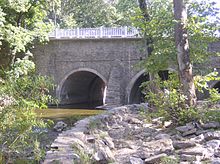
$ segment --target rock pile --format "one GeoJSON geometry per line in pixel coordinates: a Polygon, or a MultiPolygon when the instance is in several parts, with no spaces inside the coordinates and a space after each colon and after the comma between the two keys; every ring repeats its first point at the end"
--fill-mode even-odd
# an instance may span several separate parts
{"type": "Polygon", "coordinates": [[[189,164],[193,163],[197,164],[202,163],[207,163],[220,164],[220,131],[217,130],[220,126],[219,122],[212,122],[202,125],[195,123],[189,123],[184,126],[177,127],[174,129],[165,128],[161,123],[160,119],[155,120],[151,123],[147,123],[140,114],[140,109],[143,111],[148,109],[143,103],[139,105],[132,105],[115,108],[105,112],[105,113],[78,121],[72,129],[62,132],[51,146],[51,150],[47,152],[46,158],[44,164],[48,163],[59,162],[64,164],[73,163],[99,163],[136,164],[176,163],[189,164]]]}

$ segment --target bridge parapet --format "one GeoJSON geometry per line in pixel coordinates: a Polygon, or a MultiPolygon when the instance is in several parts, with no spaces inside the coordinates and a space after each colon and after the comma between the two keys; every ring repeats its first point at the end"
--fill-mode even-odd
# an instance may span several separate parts
{"type": "Polygon", "coordinates": [[[94,38],[140,38],[139,33],[137,29],[133,27],[128,27],[124,26],[126,27],[108,27],[90,28],[84,28],[66,29],[56,29],[51,33],[49,35],[50,39],[61,39],[63,38],[70,39],[74,38],[79,39],[84,39],[89,38],[87,39],[94,38]]]}

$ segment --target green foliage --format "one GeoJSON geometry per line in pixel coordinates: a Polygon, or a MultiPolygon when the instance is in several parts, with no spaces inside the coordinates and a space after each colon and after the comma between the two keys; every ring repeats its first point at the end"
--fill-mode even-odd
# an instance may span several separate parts
{"type": "Polygon", "coordinates": [[[86,4],[84,1],[74,0],[65,0],[67,1],[62,1],[55,3],[54,4],[53,10],[49,11],[49,16],[52,20],[56,22],[56,26],[62,28],[85,27],[85,28],[92,27],[97,27],[104,26],[108,27],[117,26],[131,26],[132,24],[130,17],[135,14],[135,10],[137,7],[137,2],[132,0],[104,1],[106,0],[88,0],[86,4]]]}
{"type": "Polygon", "coordinates": [[[0,97],[3,102],[3,106],[0,106],[0,154],[3,154],[4,158],[10,158],[11,154],[16,154],[21,157],[26,155],[26,151],[35,150],[32,152],[36,155],[36,159],[38,162],[40,153],[39,144],[36,142],[37,134],[33,132],[33,128],[40,127],[45,127],[46,125],[41,119],[37,118],[35,111],[36,109],[45,108],[48,101],[52,101],[52,98],[49,94],[49,90],[53,88],[53,84],[51,80],[43,76],[35,75],[34,72],[34,66],[33,62],[32,62],[25,58],[26,59],[20,59],[15,62],[12,70],[8,71],[4,71],[4,83],[0,83],[0,97]],[[8,98],[11,103],[4,105],[4,101],[7,101],[8,98]]]}
{"type": "Polygon", "coordinates": [[[164,81],[163,81],[158,77],[151,81],[146,82],[142,84],[142,87],[144,87],[144,91],[146,100],[152,108],[156,111],[151,114],[152,117],[164,117],[165,120],[172,120],[173,124],[183,124],[189,121],[194,121],[194,119],[197,119],[197,110],[193,108],[188,108],[185,103],[185,101],[186,97],[181,93],[180,88],[179,80],[176,73],[171,73],[168,80],[164,81]],[[157,88],[157,92],[155,94],[154,88],[152,91],[152,84],[149,83],[153,83],[156,88],[157,88]]]}
{"type": "Polygon", "coordinates": [[[209,96],[207,99],[207,104],[202,106],[190,107],[186,106],[184,102],[185,102],[186,97],[181,94],[180,86],[179,80],[176,73],[169,74],[169,79],[166,81],[162,81],[158,76],[155,80],[143,83],[142,86],[144,88],[143,93],[144,91],[145,95],[146,100],[153,109],[153,112],[149,113],[143,113],[149,117],[149,120],[156,117],[162,117],[166,120],[171,120],[174,124],[178,125],[182,125],[188,122],[195,121],[209,122],[212,121],[220,121],[220,113],[215,110],[210,110],[210,108],[220,100],[220,96],[216,89],[209,87],[207,83],[211,81],[219,79],[217,72],[212,72],[205,76],[195,76],[195,85],[199,92],[204,92],[204,90],[209,91],[209,96]],[[157,92],[152,91],[152,83],[158,88],[157,92]]]}
{"type": "MultiPolygon", "coordinates": [[[[1,38],[2,44],[0,48],[0,57],[8,58],[13,61],[16,55],[22,56],[30,55],[30,49],[32,49],[34,43],[48,41],[48,33],[51,29],[51,23],[45,20],[47,15],[47,11],[49,6],[49,1],[45,0],[34,1],[26,0],[13,1],[7,0],[2,0],[0,3],[0,28],[1,32],[0,36],[1,38]]],[[[10,63],[5,63],[8,64],[10,63]]]]}
{"type": "Polygon", "coordinates": [[[113,26],[117,21],[119,18],[116,12],[116,9],[111,4],[106,2],[102,0],[88,0],[86,4],[84,1],[69,0],[65,1],[61,1],[60,9],[58,6],[58,12],[56,11],[56,21],[61,28],[72,28],[76,26],[81,27],[90,27],[109,26],[113,26]]]}
{"type": "Polygon", "coordinates": [[[80,164],[81,163],[86,164],[90,164],[94,162],[92,159],[91,155],[87,154],[83,149],[83,148],[76,144],[73,144],[72,147],[73,148],[75,153],[78,155],[79,155],[80,159],[80,161],[74,161],[74,163],[80,164]]]}
{"type": "Polygon", "coordinates": [[[216,71],[214,71],[204,76],[200,76],[198,75],[194,77],[194,81],[196,88],[200,93],[204,93],[205,90],[208,91],[209,95],[208,100],[210,103],[215,103],[219,102],[220,98],[220,94],[217,92],[219,91],[214,88],[210,88],[210,85],[209,87],[208,82],[215,81],[219,81],[220,79],[220,77],[218,77],[218,72],[216,71]]]}
{"type": "Polygon", "coordinates": [[[166,156],[168,157],[164,157],[162,158],[160,163],[163,164],[179,164],[179,159],[170,157],[166,156]]]}
{"type": "MultiPolygon", "coordinates": [[[[153,42],[149,47],[153,48],[153,53],[139,64],[146,69],[149,73],[155,73],[161,70],[167,69],[168,67],[177,68],[176,51],[175,47],[174,30],[175,22],[173,14],[173,4],[171,0],[156,0],[152,1],[147,1],[147,11],[149,15],[149,20],[145,20],[140,10],[137,10],[136,16],[132,17],[134,27],[140,28],[141,35],[145,38],[144,41],[149,38],[151,38],[153,42]]],[[[215,33],[219,27],[219,21],[212,21],[209,16],[213,16],[218,13],[218,9],[212,4],[208,4],[205,0],[200,3],[193,1],[188,1],[188,18],[187,27],[189,40],[191,60],[193,64],[198,63],[202,63],[206,62],[213,53],[207,51],[209,43],[217,40],[215,33]]]]}

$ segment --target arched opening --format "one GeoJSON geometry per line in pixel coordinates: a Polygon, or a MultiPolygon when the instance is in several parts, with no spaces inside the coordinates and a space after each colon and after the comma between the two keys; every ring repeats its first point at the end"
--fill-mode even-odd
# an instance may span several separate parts
{"type": "Polygon", "coordinates": [[[141,87],[140,87],[143,82],[149,81],[149,77],[148,73],[147,75],[143,73],[143,74],[140,75],[134,83],[131,89],[130,94],[129,100],[129,104],[135,104],[144,102],[144,93],[143,95],[142,91],[141,87]]]}
{"type": "Polygon", "coordinates": [[[63,83],[61,87],[59,98],[60,98],[60,105],[75,108],[94,108],[97,106],[104,105],[104,99],[105,101],[104,93],[105,95],[106,86],[104,80],[97,75],[97,74],[87,71],[78,71],[69,75],[63,83]]]}
{"type": "MultiPolygon", "coordinates": [[[[142,91],[142,87],[141,89],[140,87],[142,83],[150,80],[149,75],[150,74],[147,74],[143,71],[142,71],[138,73],[131,81],[130,85],[132,86],[130,90],[130,94],[128,93],[129,94],[128,101],[129,104],[133,104],[140,103],[144,102],[144,96],[145,96],[142,91]]],[[[163,80],[168,80],[169,74],[169,70],[162,70],[164,71],[159,71],[158,74],[162,81],[163,80]]]]}

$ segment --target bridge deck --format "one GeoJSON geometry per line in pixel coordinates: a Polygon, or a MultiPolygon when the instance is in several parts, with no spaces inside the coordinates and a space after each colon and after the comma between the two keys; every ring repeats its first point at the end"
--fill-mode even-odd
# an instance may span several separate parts
{"type": "Polygon", "coordinates": [[[97,28],[84,28],[66,29],[56,29],[48,36],[52,39],[60,39],[65,38],[70,39],[74,38],[79,39],[84,39],[89,38],[87,39],[96,38],[140,38],[139,33],[137,29],[133,27],[113,27],[115,28],[109,27],[101,27],[97,28]]]}

